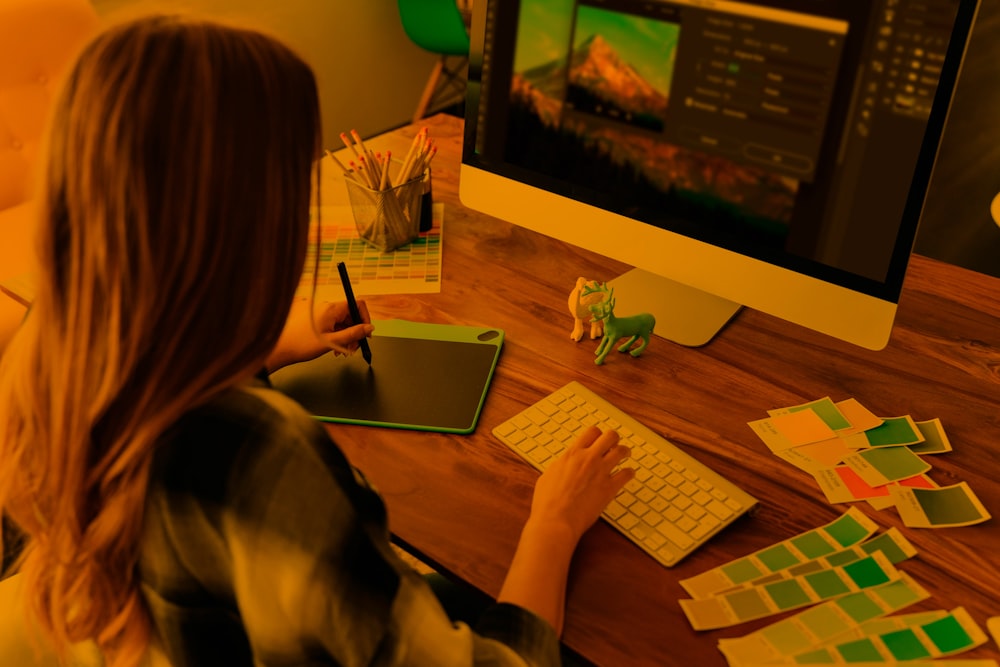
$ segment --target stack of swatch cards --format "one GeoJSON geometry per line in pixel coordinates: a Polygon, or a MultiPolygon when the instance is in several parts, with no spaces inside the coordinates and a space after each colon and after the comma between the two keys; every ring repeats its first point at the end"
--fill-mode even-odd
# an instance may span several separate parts
{"type": "MultiPolygon", "coordinates": [[[[929,597],[929,593],[895,565],[917,554],[915,549],[894,527],[877,535],[878,526],[853,506],[836,520],[680,582],[691,598],[678,601],[694,630],[718,629],[794,610],[803,610],[743,637],[722,639],[718,646],[732,667],[750,667],[785,664],[879,664],[904,662],[911,667],[920,667],[922,662],[939,667],[949,662],[937,659],[955,655],[985,643],[989,639],[964,608],[897,614],[903,609],[929,597]]],[[[969,667],[997,667],[994,660],[951,661],[969,667]]]]}
{"type": "Polygon", "coordinates": [[[827,397],[806,404],[768,411],[769,417],[748,424],[774,454],[813,476],[829,502],[834,504],[865,501],[878,510],[895,506],[905,525],[911,527],[946,527],[970,525],[988,520],[990,515],[966,482],[940,488],[927,474],[932,468],[930,457],[952,451],[952,446],[939,419],[918,422],[909,416],[879,418],[853,399],[835,402],[827,397]]]}

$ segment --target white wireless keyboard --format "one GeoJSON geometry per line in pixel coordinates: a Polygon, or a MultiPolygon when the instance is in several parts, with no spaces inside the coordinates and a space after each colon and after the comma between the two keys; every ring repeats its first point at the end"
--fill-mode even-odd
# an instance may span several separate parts
{"type": "Polygon", "coordinates": [[[668,567],[674,565],[757,503],[756,499],[578,382],[571,382],[495,428],[493,434],[540,471],[558,457],[581,428],[591,425],[618,431],[622,443],[631,448],[631,458],[627,464],[636,468],[636,475],[603,512],[603,518],[659,562],[668,567]]]}

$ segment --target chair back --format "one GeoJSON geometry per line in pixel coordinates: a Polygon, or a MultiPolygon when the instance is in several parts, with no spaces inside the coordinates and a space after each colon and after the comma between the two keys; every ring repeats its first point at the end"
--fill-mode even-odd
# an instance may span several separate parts
{"type": "Polygon", "coordinates": [[[443,55],[467,55],[469,51],[469,38],[467,30],[455,0],[398,0],[399,13],[404,30],[413,43],[430,52],[443,55]]]}
{"type": "Polygon", "coordinates": [[[76,52],[97,31],[98,21],[96,11],[89,0],[0,0],[0,210],[20,204],[31,197],[33,176],[47,116],[59,78],[67,68],[76,52]]]}

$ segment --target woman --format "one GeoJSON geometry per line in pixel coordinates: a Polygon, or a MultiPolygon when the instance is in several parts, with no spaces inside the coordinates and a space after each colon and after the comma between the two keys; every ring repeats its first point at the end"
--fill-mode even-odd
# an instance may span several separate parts
{"type": "Polygon", "coordinates": [[[59,651],[76,641],[95,639],[110,667],[138,665],[151,644],[159,644],[175,667],[199,665],[407,665],[546,664],[557,662],[566,576],[575,543],[632,473],[611,471],[628,453],[613,434],[589,429],[537,483],[532,509],[499,599],[473,631],[449,620],[425,581],[399,561],[390,548],[383,504],[316,423],[299,406],[269,387],[264,371],[334,349],[350,353],[371,330],[369,322],[351,322],[343,304],[328,306],[313,319],[309,303],[292,301],[306,255],[311,181],[321,144],[316,86],[310,68],[283,45],[257,32],[185,19],[150,17],[108,29],[83,51],[58,100],[51,129],[39,245],[42,273],[32,310],[5,354],[0,376],[0,508],[27,536],[19,568],[30,610],[59,651]]]}

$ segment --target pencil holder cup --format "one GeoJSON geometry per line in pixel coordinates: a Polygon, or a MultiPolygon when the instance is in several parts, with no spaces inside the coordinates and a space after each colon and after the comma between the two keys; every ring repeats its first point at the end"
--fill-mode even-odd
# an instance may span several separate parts
{"type": "Polygon", "coordinates": [[[360,184],[352,179],[346,180],[349,198],[358,233],[361,238],[381,252],[391,251],[412,241],[418,237],[420,229],[421,197],[424,190],[424,175],[422,174],[406,182],[384,190],[376,190],[360,184]]]}

